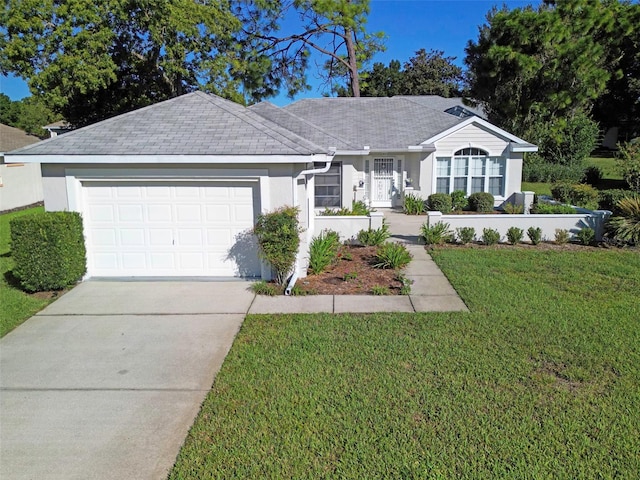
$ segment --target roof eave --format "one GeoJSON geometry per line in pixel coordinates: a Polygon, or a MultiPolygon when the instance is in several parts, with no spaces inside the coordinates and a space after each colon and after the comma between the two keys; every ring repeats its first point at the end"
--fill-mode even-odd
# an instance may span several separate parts
{"type": "Polygon", "coordinates": [[[111,155],[58,155],[48,154],[44,155],[14,154],[5,154],[5,163],[32,163],[55,164],[177,164],[253,164],[257,163],[286,164],[298,163],[303,164],[326,157],[327,153],[311,153],[294,155],[282,154],[244,155],[111,155]]]}

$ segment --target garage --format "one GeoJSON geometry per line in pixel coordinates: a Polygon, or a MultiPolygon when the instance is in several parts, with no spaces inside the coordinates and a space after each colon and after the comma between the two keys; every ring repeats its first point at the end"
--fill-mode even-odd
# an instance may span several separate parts
{"type": "Polygon", "coordinates": [[[255,240],[249,233],[254,224],[256,212],[260,211],[258,182],[242,181],[119,181],[82,181],[82,208],[87,244],[88,276],[96,277],[259,277],[261,272],[255,240]]]}

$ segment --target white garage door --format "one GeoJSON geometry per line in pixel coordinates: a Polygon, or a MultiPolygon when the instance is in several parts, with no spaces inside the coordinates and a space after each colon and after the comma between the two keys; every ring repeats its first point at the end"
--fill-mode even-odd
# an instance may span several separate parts
{"type": "Polygon", "coordinates": [[[255,277],[260,275],[260,264],[257,257],[257,249],[254,239],[248,232],[253,226],[258,203],[257,196],[258,184],[235,182],[194,182],[187,183],[143,182],[83,182],[83,215],[87,240],[88,274],[94,276],[229,276],[255,277]]]}

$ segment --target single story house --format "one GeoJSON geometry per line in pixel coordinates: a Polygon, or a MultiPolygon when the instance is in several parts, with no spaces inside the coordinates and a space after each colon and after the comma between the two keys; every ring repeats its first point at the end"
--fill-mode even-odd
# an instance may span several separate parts
{"type": "Polygon", "coordinates": [[[43,201],[43,191],[40,165],[36,163],[5,163],[4,153],[16,149],[39,142],[39,138],[14,127],[0,124],[0,212],[11,210],[31,205],[43,201]]]}
{"type": "Polygon", "coordinates": [[[431,192],[491,191],[498,205],[520,190],[523,152],[536,151],[537,147],[487,122],[457,99],[401,96],[389,98],[327,98],[302,100],[281,108],[266,102],[246,107],[204,92],[194,92],[87,126],[6,155],[9,162],[41,162],[46,210],[69,210],[83,213],[88,256],[88,276],[101,277],[205,276],[270,277],[270,271],[258,260],[255,242],[249,233],[258,214],[285,205],[300,206],[300,222],[304,229],[300,260],[307,258],[306,248],[314,232],[314,214],[326,207],[350,207],[355,199],[379,208],[399,206],[407,189],[426,198],[431,192]]]}

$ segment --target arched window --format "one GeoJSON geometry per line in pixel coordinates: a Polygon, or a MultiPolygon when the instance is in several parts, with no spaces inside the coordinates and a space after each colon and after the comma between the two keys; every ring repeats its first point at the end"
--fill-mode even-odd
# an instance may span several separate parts
{"type": "Polygon", "coordinates": [[[488,192],[496,196],[504,196],[506,162],[503,157],[489,157],[487,152],[478,148],[465,148],[456,151],[452,157],[438,157],[436,169],[436,193],[450,193],[457,190],[462,190],[468,195],[477,192],[488,192]]]}

